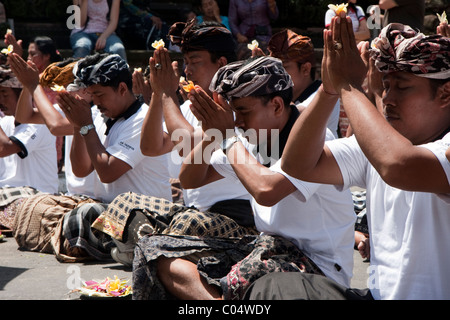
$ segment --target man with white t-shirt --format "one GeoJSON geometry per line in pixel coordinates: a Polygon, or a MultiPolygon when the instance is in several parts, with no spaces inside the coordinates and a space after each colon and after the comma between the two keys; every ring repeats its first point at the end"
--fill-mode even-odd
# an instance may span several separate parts
{"type": "MultiPolygon", "coordinates": [[[[13,187],[29,187],[34,188],[36,192],[51,193],[56,193],[58,190],[58,178],[55,143],[55,138],[44,125],[28,124],[21,124],[15,121],[15,112],[22,86],[9,68],[2,66],[0,69],[0,109],[6,115],[0,119],[0,186],[2,189],[2,208],[8,204],[4,201],[8,198],[8,188],[13,187]]],[[[14,217],[6,217],[6,213],[4,219],[0,223],[8,228],[13,228],[14,217]]]]}
{"type": "Polygon", "coordinates": [[[67,92],[59,92],[58,103],[74,127],[74,134],[71,153],[71,161],[74,174],[83,177],[95,171],[96,177],[93,188],[95,198],[105,203],[109,203],[119,194],[129,191],[153,194],[165,199],[171,199],[168,169],[168,154],[155,157],[148,157],[142,154],[139,147],[142,122],[148,109],[147,105],[135,97],[131,90],[132,84],[131,75],[127,63],[117,55],[97,54],[81,60],[74,68],[75,82],[66,89],[84,88],[91,95],[93,102],[100,112],[93,120],[90,104],[79,97],[74,97],[67,92]]]}
{"type": "Polygon", "coordinates": [[[22,87],[20,83],[15,77],[10,70],[2,68],[1,72],[2,80],[0,84],[2,94],[1,95],[0,107],[5,116],[1,118],[2,136],[2,151],[1,155],[5,165],[5,171],[0,179],[0,186],[24,186],[29,185],[43,192],[53,193],[57,192],[58,184],[57,168],[54,167],[55,153],[51,151],[51,143],[55,144],[55,140],[46,127],[41,125],[35,125],[21,124],[16,122],[14,117],[17,104],[18,96],[22,87]],[[38,171],[35,166],[42,166],[38,171]]]}
{"type": "MultiPolygon", "coordinates": [[[[57,86],[61,86],[65,88],[74,81],[73,68],[78,61],[75,59],[69,59],[51,64],[39,76],[39,71],[34,64],[26,62],[23,58],[14,53],[9,55],[9,61],[13,71],[26,90],[22,94],[22,99],[19,101],[16,112],[16,120],[22,123],[26,123],[45,124],[54,136],[65,136],[64,169],[67,195],[71,196],[78,195],[93,197],[93,188],[94,172],[85,177],[77,177],[73,174],[70,159],[70,153],[73,137],[73,126],[65,117],[64,113],[58,105],[51,102],[47,94],[48,90],[57,86]]],[[[71,93],[81,97],[87,101],[91,101],[90,97],[85,92],[85,88],[71,93]]],[[[98,108],[92,107],[92,114],[94,118],[98,112],[98,108]]]]}
{"type": "Polygon", "coordinates": [[[297,177],[311,181],[336,184],[343,187],[356,185],[367,189],[367,215],[370,238],[370,271],[367,290],[358,295],[334,282],[316,277],[304,277],[294,274],[273,275],[259,280],[249,293],[250,299],[373,299],[450,299],[450,278],[445,266],[450,264],[448,243],[450,239],[450,164],[445,155],[450,145],[450,39],[439,35],[427,36],[401,24],[391,24],[384,28],[372,44],[371,54],[373,58],[371,66],[383,73],[383,116],[366,97],[361,86],[367,71],[356,47],[348,18],[341,16],[332,20],[331,31],[324,33],[325,51],[323,64],[327,66],[326,85],[308,110],[302,115],[294,128],[281,165],[284,170],[297,177]],[[354,131],[354,137],[324,143],[321,131],[334,101],[340,95],[354,131]],[[282,289],[287,283],[295,289],[288,292],[282,289]]]}
{"type": "Polygon", "coordinates": [[[64,217],[62,234],[72,246],[80,246],[98,259],[111,258],[110,249],[114,246],[109,238],[101,236],[98,241],[88,242],[93,239],[90,227],[92,223],[118,195],[128,192],[143,194],[152,194],[164,200],[172,200],[169,170],[169,154],[152,157],[145,156],[140,149],[140,135],[143,122],[149,107],[132,93],[132,77],[127,62],[117,55],[95,54],[79,61],[74,68],[75,81],[67,87],[67,91],[85,89],[99,112],[95,118],[92,117],[91,104],[78,96],[75,97],[66,91],[58,92],[57,102],[74,128],[72,146],[70,154],[73,173],[81,177],[94,173],[92,190],[93,198],[100,203],[80,205],[64,217]]]}
{"type": "MultiPolygon", "coordinates": [[[[155,155],[176,149],[181,157],[185,157],[190,151],[195,143],[201,140],[202,131],[197,118],[193,115],[190,109],[191,102],[187,99],[180,107],[176,93],[180,85],[177,73],[172,69],[177,67],[177,62],[173,67],[167,49],[155,50],[151,72],[154,89],[151,104],[153,106],[144,123],[141,144],[144,154],[155,155]],[[166,132],[161,129],[161,119],[163,119],[166,132]],[[156,64],[161,65],[160,69],[154,68],[156,64]]],[[[188,23],[176,23],[169,29],[169,35],[175,45],[179,46],[182,52],[185,66],[184,70],[187,80],[209,91],[209,85],[216,71],[221,67],[236,60],[234,39],[230,31],[217,22],[205,22],[197,25],[194,20],[188,23]]],[[[193,206],[202,211],[206,210],[218,201],[240,198],[248,199],[248,193],[224,179],[206,187],[193,190],[184,190],[183,194],[186,206],[193,206]]],[[[174,151],[171,158],[175,163],[177,178],[182,159],[174,151]]]]}
{"type": "MultiPolygon", "coordinates": [[[[262,234],[253,238],[255,242],[251,242],[241,258],[234,262],[238,254],[225,258],[231,242],[238,247],[241,240],[233,240],[221,247],[222,240],[202,237],[194,247],[190,246],[192,236],[185,239],[186,245],[177,237],[178,248],[173,248],[177,255],[166,254],[163,249],[171,247],[172,239],[168,237],[145,237],[141,239],[136,250],[135,264],[141,266],[134,270],[135,279],[142,279],[142,259],[157,260],[149,268],[152,275],[152,268],[157,268],[156,275],[168,293],[182,299],[240,299],[249,283],[266,272],[285,271],[284,266],[298,266],[297,271],[325,274],[343,285],[349,286],[353,265],[353,231],[355,219],[350,191],[339,191],[333,186],[308,183],[290,177],[281,170],[279,165],[289,133],[300,113],[292,102],[292,81],[279,59],[271,57],[260,57],[252,60],[232,63],[219,69],[211,83],[210,90],[214,92],[214,100],[198,87],[189,94],[194,114],[201,120],[205,137],[193,150],[182,167],[180,178],[183,187],[195,188],[226,177],[242,184],[252,196],[252,206],[256,227],[262,234]],[[197,261],[206,255],[207,259],[198,264],[207,267],[200,274],[197,268],[197,261]],[[235,126],[244,131],[244,138],[235,134],[235,126]],[[213,275],[216,268],[224,275],[220,280],[213,275]],[[221,150],[213,152],[211,146],[220,143],[221,150]],[[196,162],[197,154],[210,161],[196,162]],[[272,245],[259,247],[257,243],[266,242],[272,245]],[[153,242],[164,245],[153,249],[153,242]],[[215,266],[208,266],[208,261],[214,261],[215,266]],[[211,278],[204,280],[205,272],[211,278]],[[299,254],[304,258],[296,260],[299,254]]],[[[135,280],[136,298],[146,298],[141,282],[135,280]]],[[[333,135],[327,130],[327,139],[334,139],[333,135]]]]}
{"type": "MultiPolygon", "coordinates": [[[[190,151],[195,143],[201,140],[202,131],[197,118],[191,113],[189,99],[180,106],[177,94],[180,84],[177,62],[172,62],[168,50],[164,48],[156,49],[150,61],[150,81],[153,92],[150,102],[150,107],[143,124],[141,138],[141,149],[144,154],[154,157],[171,151],[171,176],[177,179],[183,159],[190,151]]],[[[168,233],[225,237],[238,237],[255,232],[248,192],[242,185],[231,179],[225,178],[202,187],[183,191],[184,208],[170,218],[170,224],[163,232],[168,233]]],[[[175,23],[169,31],[170,38],[182,49],[187,80],[207,90],[214,74],[219,68],[235,60],[235,42],[230,31],[217,22],[205,22],[199,25],[192,21],[188,23],[175,23]]],[[[139,214],[141,222],[131,217],[131,211],[135,208],[144,209],[164,215],[162,209],[174,205],[173,203],[163,206],[158,203],[158,208],[153,207],[149,208],[146,204],[159,201],[154,194],[148,193],[138,197],[142,203],[136,204],[137,195],[120,194],[102,215],[94,227],[111,235],[117,244],[120,251],[114,256],[123,263],[131,266],[136,239],[150,231],[129,226],[137,223],[148,224],[147,218],[139,214]],[[115,222],[115,217],[119,215],[126,218],[120,223],[115,222]],[[130,210],[119,210],[119,205],[130,210]],[[114,235],[108,230],[116,230],[114,235]],[[140,230],[138,235],[132,230],[140,230]]]]}

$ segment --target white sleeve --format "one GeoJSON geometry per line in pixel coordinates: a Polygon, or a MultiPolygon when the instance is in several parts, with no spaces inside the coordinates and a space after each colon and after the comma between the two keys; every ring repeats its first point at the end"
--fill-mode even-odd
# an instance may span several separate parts
{"type": "Polygon", "coordinates": [[[436,157],[440,162],[446,175],[447,179],[450,185],[450,162],[447,158],[445,154],[446,150],[450,147],[450,133],[448,133],[443,139],[430,143],[421,146],[431,151],[436,157]]]}
{"type": "Polygon", "coordinates": [[[241,183],[230,163],[228,159],[222,150],[217,150],[212,153],[212,155],[210,161],[210,163],[217,172],[221,175],[226,178],[228,178],[232,181],[238,182],[241,183]]]}
{"type": "Polygon", "coordinates": [[[366,16],[364,11],[363,11],[362,7],[358,6],[356,6],[357,11],[356,14],[359,21],[366,19],[366,16]]]}
{"type": "Polygon", "coordinates": [[[321,184],[308,182],[297,179],[291,176],[284,172],[281,168],[281,159],[274,164],[270,168],[270,170],[280,174],[287,178],[296,188],[300,193],[293,193],[300,201],[305,202],[320,188],[321,184]]]}
{"type": "Polygon", "coordinates": [[[326,144],[332,153],[337,162],[342,174],[344,182],[342,189],[346,189],[354,186],[358,186],[364,188],[366,187],[366,176],[369,163],[362,151],[354,136],[347,138],[342,138],[330,141],[326,141],[326,144]]]}
{"type": "Polygon", "coordinates": [[[23,152],[18,154],[22,158],[21,154],[26,155],[33,151],[41,148],[42,141],[45,141],[44,138],[49,136],[51,132],[45,132],[45,130],[49,131],[45,125],[31,124],[21,124],[15,128],[13,136],[9,138],[16,143],[21,147],[23,152]]]}

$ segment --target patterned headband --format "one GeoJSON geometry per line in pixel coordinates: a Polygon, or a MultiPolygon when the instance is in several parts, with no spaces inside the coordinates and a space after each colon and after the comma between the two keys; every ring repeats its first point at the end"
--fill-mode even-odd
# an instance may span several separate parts
{"type": "Polygon", "coordinates": [[[236,44],[232,34],[227,28],[221,25],[209,24],[201,23],[203,24],[198,25],[195,19],[193,19],[187,23],[181,22],[174,23],[169,31],[169,37],[172,43],[172,44],[180,46],[183,52],[190,51],[199,50],[231,52],[234,52],[236,44]]]}
{"type": "Polygon", "coordinates": [[[299,35],[296,33],[288,29],[275,33],[271,38],[268,44],[268,49],[272,57],[278,58],[282,60],[289,60],[296,61],[300,63],[310,62],[315,67],[315,56],[314,47],[310,38],[306,36],[299,35]]]}
{"type": "Polygon", "coordinates": [[[450,79],[450,39],[439,35],[433,35],[427,36],[414,30],[410,27],[397,23],[392,23],[384,28],[378,38],[372,41],[371,57],[375,60],[376,67],[382,72],[390,72],[403,71],[412,73],[418,76],[434,79],[450,79]]]}
{"type": "Polygon", "coordinates": [[[74,79],[73,69],[77,62],[74,61],[61,66],[61,62],[56,62],[51,64],[45,69],[40,78],[39,82],[41,86],[46,87],[51,87],[54,85],[66,86],[72,83],[74,79]]]}
{"type": "Polygon", "coordinates": [[[213,78],[210,85],[210,90],[215,91],[223,96],[227,99],[251,96],[259,96],[266,95],[291,88],[293,84],[290,76],[283,67],[281,60],[268,56],[262,56],[264,57],[252,58],[246,61],[238,61],[227,65],[219,69],[213,78]]]}
{"type": "Polygon", "coordinates": [[[80,62],[81,64],[85,59],[80,60],[73,68],[73,73],[75,77],[74,83],[69,85],[67,88],[68,91],[75,91],[81,89],[86,88],[92,85],[99,84],[106,84],[116,77],[121,71],[125,69],[129,70],[129,67],[125,60],[116,54],[111,54],[102,59],[101,61],[95,64],[80,68],[80,62]]]}

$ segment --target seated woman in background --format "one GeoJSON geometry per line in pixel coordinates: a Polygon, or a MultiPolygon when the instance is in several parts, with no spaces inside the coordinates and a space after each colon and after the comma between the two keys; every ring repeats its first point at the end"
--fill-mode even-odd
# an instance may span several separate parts
{"type": "Polygon", "coordinates": [[[115,33],[118,23],[120,8],[120,0],[74,0],[73,3],[81,7],[81,24],[79,29],[73,29],[70,38],[71,45],[73,52],[73,57],[79,58],[89,55],[94,48],[97,51],[103,50],[109,53],[116,53],[126,60],[126,53],[125,48],[121,40],[115,33]]]}

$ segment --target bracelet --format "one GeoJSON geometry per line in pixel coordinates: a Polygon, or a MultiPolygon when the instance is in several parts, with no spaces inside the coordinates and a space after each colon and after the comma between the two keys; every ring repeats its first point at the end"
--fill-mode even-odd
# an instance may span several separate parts
{"type": "Polygon", "coordinates": [[[321,84],[321,88],[323,92],[329,95],[335,96],[340,94],[334,93],[330,93],[325,90],[323,84],[321,84]]]}

